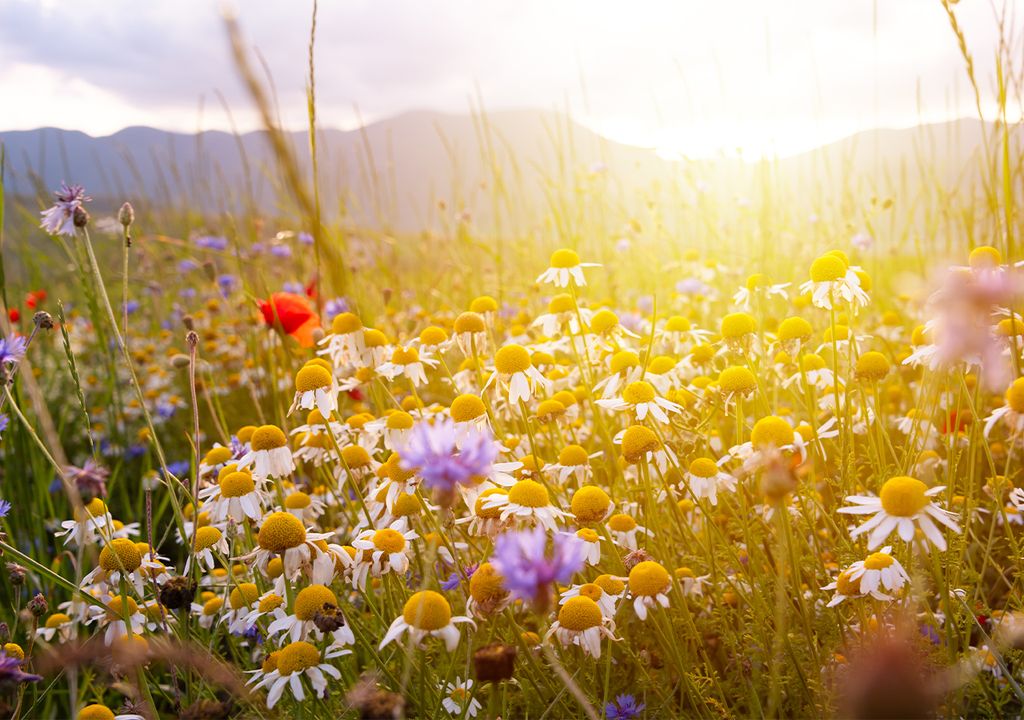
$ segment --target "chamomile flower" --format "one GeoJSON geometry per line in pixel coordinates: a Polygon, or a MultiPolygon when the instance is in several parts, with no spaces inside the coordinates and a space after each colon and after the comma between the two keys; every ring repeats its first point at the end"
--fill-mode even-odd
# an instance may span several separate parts
{"type": "Polygon", "coordinates": [[[558,531],[557,521],[565,518],[568,514],[551,504],[547,488],[539,482],[527,478],[516,482],[509,490],[507,494],[494,493],[484,501],[484,509],[500,509],[502,520],[513,520],[528,526],[539,525],[553,532],[558,531]]]}
{"type": "Polygon", "coordinates": [[[289,512],[277,511],[264,517],[257,535],[257,549],[240,559],[254,561],[257,568],[265,574],[272,559],[276,556],[280,556],[283,563],[283,572],[285,580],[293,580],[305,569],[311,569],[311,562],[323,552],[315,543],[330,537],[333,533],[314,533],[307,530],[302,521],[289,512]]]}
{"type": "Polygon", "coordinates": [[[607,527],[615,543],[621,547],[632,551],[637,549],[637,535],[641,534],[649,537],[653,536],[653,532],[638,524],[633,516],[623,513],[619,513],[610,516],[607,521],[607,527]]]}
{"type": "Polygon", "coordinates": [[[105,545],[100,552],[98,566],[82,579],[82,585],[87,586],[98,582],[116,588],[123,579],[131,583],[141,596],[143,589],[143,578],[140,570],[142,565],[142,555],[134,541],[124,538],[115,538],[105,545]]]}
{"type": "Polygon", "coordinates": [[[987,438],[996,424],[1002,422],[1006,425],[1012,438],[1019,438],[1024,431],[1024,378],[1017,378],[1009,386],[1005,392],[1003,405],[992,412],[985,420],[984,433],[987,438]]]}
{"type": "Polygon", "coordinates": [[[470,577],[469,586],[469,598],[467,602],[467,610],[473,615],[482,619],[494,616],[499,613],[511,604],[513,598],[504,585],[504,579],[490,561],[479,565],[470,577]]]}
{"type": "Polygon", "coordinates": [[[331,659],[313,644],[303,641],[296,641],[267,656],[261,668],[249,682],[256,688],[268,688],[267,706],[270,710],[277,704],[286,689],[290,689],[293,696],[300,703],[307,697],[303,679],[310,685],[318,698],[324,698],[327,688],[327,680],[325,675],[337,680],[341,679],[341,672],[326,660],[331,659]]]}
{"type": "Polygon", "coordinates": [[[105,504],[100,498],[95,498],[88,503],[76,510],[74,519],[61,522],[61,530],[54,534],[58,537],[64,537],[65,545],[77,546],[95,544],[100,537],[111,537],[114,521],[105,504]]]}
{"type": "Polygon", "coordinates": [[[56,612],[49,615],[41,627],[36,630],[36,636],[47,642],[52,642],[56,639],[57,642],[65,642],[75,637],[77,628],[76,623],[70,616],[62,612],[56,612]]]}
{"type": "Polygon", "coordinates": [[[628,585],[630,594],[633,599],[633,606],[638,618],[642,621],[646,620],[649,611],[658,606],[666,608],[670,605],[667,593],[671,588],[671,577],[665,568],[657,562],[647,560],[639,563],[631,569],[628,578],[628,585]]]}
{"type": "Polygon", "coordinates": [[[697,576],[691,568],[684,566],[678,568],[673,572],[677,580],[684,595],[694,597],[702,597],[705,585],[710,576],[709,574],[697,576]]]}
{"type": "Polygon", "coordinates": [[[682,408],[677,404],[657,395],[654,386],[644,381],[637,381],[631,383],[624,388],[620,398],[598,400],[597,404],[603,408],[615,411],[629,410],[634,414],[637,422],[642,422],[649,414],[655,419],[662,423],[670,423],[668,413],[680,413],[682,408]]]}
{"type": "Polygon", "coordinates": [[[236,471],[225,474],[216,484],[201,490],[199,496],[203,501],[203,509],[213,523],[223,523],[229,518],[238,524],[247,517],[257,522],[263,515],[263,506],[266,502],[265,479],[254,475],[246,471],[236,471]]]}
{"type": "Polygon", "coordinates": [[[327,363],[317,359],[306,364],[298,372],[295,377],[296,392],[289,413],[299,409],[309,410],[318,409],[323,417],[329,417],[337,408],[337,391],[333,374],[327,363]]]}
{"type": "Polygon", "coordinates": [[[563,605],[573,597],[586,597],[596,602],[600,609],[603,617],[608,618],[614,618],[617,597],[609,594],[605,591],[601,584],[595,583],[575,584],[560,594],[559,605],[563,605]]]}
{"type": "Polygon", "coordinates": [[[879,548],[886,538],[895,530],[904,542],[912,542],[917,529],[921,530],[925,537],[941,551],[947,548],[946,538],[935,523],[940,523],[957,534],[961,531],[955,520],[956,514],[945,510],[930,499],[945,490],[943,486],[929,488],[918,479],[907,476],[895,476],[886,481],[878,496],[849,496],[845,499],[855,505],[838,509],[839,513],[854,514],[872,514],[872,517],[852,531],[853,538],[868,532],[868,549],[879,548]]]}
{"type": "Polygon", "coordinates": [[[212,570],[217,563],[213,553],[215,551],[226,557],[230,552],[227,540],[221,530],[214,526],[204,526],[198,528],[195,532],[194,538],[190,542],[189,549],[195,551],[190,553],[185,565],[185,574],[189,572],[193,558],[193,556],[200,566],[212,570]]]}
{"type": "Polygon", "coordinates": [[[571,249],[561,248],[553,253],[550,260],[550,267],[546,270],[536,279],[536,283],[546,283],[561,287],[567,287],[572,286],[581,287],[586,285],[583,268],[590,267],[600,267],[600,264],[588,263],[582,263],[578,254],[571,249]]]}
{"type": "Polygon", "coordinates": [[[582,528],[576,532],[576,536],[583,542],[583,556],[588,565],[596,566],[600,564],[602,554],[601,541],[601,537],[596,531],[591,528],[582,528]]]}
{"type": "Polygon", "coordinates": [[[865,595],[870,594],[878,598],[879,588],[892,592],[897,592],[910,582],[910,577],[897,559],[891,555],[891,546],[885,546],[880,550],[869,555],[863,560],[854,562],[848,569],[850,581],[860,581],[860,592],[865,595]]]}
{"type": "Polygon", "coordinates": [[[410,542],[418,538],[418,534],[411,530],[402,532],[399,528],[392,526],[374,530],[370,529],[364,531],[352,542],[352,546],[361,552],[357,557],[358,568],[355,572],[360,580],[360,588],[364,584],[366,571],[377,578],[390,571],[404,576],[409,566],[410,542]]]}
{"type": "Polygon", "coordinates": [[[577,645],[587,654],[595,658],[601,657],[601,638],[605,637],[616,640],[609,626],[613,626],[612,620],[604,616],[598,603],[586,595],[581,594],[567,599],[559,609],[557,620],[553,623],[545,636],[545,642],[554,635],[562,646],[577,645]]]}
{"type": "MultiPolygon", "coordinates": [[[[696,498],[707,498],[713,505],[717,505],[717,496],[720,491],[735,492],[737,481],[735,477],[721,469],[720,464],[710,458],[700,457],[692,460],[684,477],[685,484],[696,498]]],[[[685,488],[682,483],[680,489],[685,488]]]]}
{"type": "Polygon", "coordinates": [[[263,425],[255,430],[250,441],[250,451],[240,458],[237,464],[239,471],[252,466],[252,473],[259,478],[280,478],[287,477],[295,471],[295,466],[292,453],[287,444],[287,439],[284,433],[279,427],[272,425],[263,425]]]}
{"type": "Polygon", "coordinates": [[[120,638],[141,633],[145,623],[145,618],[140,612],[136,601],[131,597],[123,595],[117,595],[109,599],[106,603],[106,611],[92,608],[93,614],[89,622],[96,622],[99,629],[103,630],[104,643],[108,646],[120,638]]]}
{"type": "Polygon", "coordinates": [[[539,388],[546,393],[551,391],[551,381],[544,377],[533,364],[529,352],[520,344],[508,344],[499,349],[494,357],[495,371],[488,380],[486,388],[497,380],[507,387],[509,404],[516,406],[521,402],[530,400],[539,388]]]}
{"type": "Polygon", "coordinates": [[[468,678],[464,680],[456,677],[453,682],[444,683],[440,690],[443,698],[442,705],[449,714],[455,717],[466,718],[474,718],[482,708],[481,703],[472,695],[473,680],[468,678]]]}
{"type": "Polygon", "coordinates": [[[293,642],[306,639],[312,634],[318,638],[320,634],[315,625],[318,614],[329,612],[336,612],[339,604],[337,597],[331,589],[322,584],[312,584],[301,589],[295,596],[292,609],[292,614],[279,617],[270,624],[267,631],[270,638],[282,633],[293,642]]]}
{"type": "Polygon", "coordinates": [[[748,277],[745,284],[733,295],[733,302],[747,310],[751,310],[755,300],[766,300],[772,297],[787,298],[786,288],[790,287],[790,283],[773,284],[765,274],[755,273],[748,277]]]}
{"type": "Polygon", "coordinates": [[[366,348],[364,337],[364,327],[359,317],[349,312],[341,312],[332,319],[331,330],[318,344],[322,349],[318,350],[318,354],[329,356],[334,367],[339,368],[360,363],[366,348]]]}
{"type": "Polygon", "coordinates": [[[870,301],[868,295],[861,287],[862,281],[858,275],[838,253],[826,253],[815,260],[810,267],[810,280],[800,286],[801,292],[810,294],[814,305],[819,308],[830,309],[840,301],[847,303],[855,308],[866,306],[870,301]]]}
{"type": "Polygon", "coordinates": [[[435,637],[443,640],[448,652],[453,652],[459,644],[460,636],[456,623],[467,623],[475,627],[475,623],[467,616],[452,616],[451,606],[446,598],[439,593],[429,590],[423,590],[412,595],[405,603],[402,613],[390,626],[379,646],[381,650],[408,632],[414,644],[420,644],[429,637],[435,637]]]}

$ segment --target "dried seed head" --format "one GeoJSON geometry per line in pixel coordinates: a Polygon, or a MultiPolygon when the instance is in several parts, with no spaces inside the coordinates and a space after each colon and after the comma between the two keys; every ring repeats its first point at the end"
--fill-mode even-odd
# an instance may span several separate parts
{"type": "Polygon", "coordinates": [[[643,549],[639,549],[629,553],[623,558],[623,562],[627,571],[631,570],[634,567],[642,562],[653,560],[653,557],[643,549]]]}
{"type": "Polygon", "coordinates": [[[73,223],[75,227],[81,229],[87,227],[89,220],[89,214],[85,209],[79,206],[74,209],[73,214],[73,223]]]}
{"type": "Polygon", "coordinates": [[[195,326],[194,320],[191,315],[185,315],[182,319],[183,324],[187,331],[193,331],[195,326]]]}
{"type": "Polygon", "coordinates": [[[33,314],[33,322],[36,327],[48,330],[54,328],[54,323],[51,314],[42,310],[33,314]]]}
{"type": "Polygon", "coordinates": [[[364,674],[352,687],[346,695],[346,700],[352,708],[356,709],[361,720],[382,720],[390,718],[398,719],[404,715],[404,698],[399,694],[386,691],[380,688],[372,675],[364,674]]]}
{"type": "Polygon", "coordinates": [[[6,567],[8,574],[9,582],[15,586],[19,586],[23,584],[27,573],[27,571],[24,567],[14,563],[7,563],[6,567]]]}
{"type": "Polygon", "coordinates": [[[29,610],[35,618],[43,617],[48,611],[48,604],[46,598],[41,594],[37,592],[28,603],[27,606],[29,610]]]}
{"type": "Polygon", "coordinates": [[[195,595],[196,585],[192,579],[184,576],[177,576],[169,579],[162,587],[159,594],[159,603],[171,610],[177,610],[189,606],[195,595]]]}
{"type": "Polygon", "coordinates": [[[507,645],[500,643],[492,643],[476,651],[473,656],[474,670],[477,680],[481,682],[498,682],[512,678],[517,650],[514,646],[507,645]]]}

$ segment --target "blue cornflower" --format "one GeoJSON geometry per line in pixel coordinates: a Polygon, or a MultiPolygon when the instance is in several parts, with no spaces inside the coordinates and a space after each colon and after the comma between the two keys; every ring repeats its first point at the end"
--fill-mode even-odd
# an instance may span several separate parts
{"type": "Polygon", "coordinates": [[[76,212],[81,208],[83,203],[92,199],[85,195],[84,188],[80,185],[68,185],[62,181],[61,190],[54,193],[56,198],[54,204],[51,208],[41,212],[42,221],[40,227],[52,235],[64,235],[71,236],[75,234],[74,217],[76,212]]]}
{"type": "Polygon", "coordinates": [[[24,357],[27,347],[27,341],[25,337],[17,335],[13,335],[8,338],[0,338],[0,365],[7,366],[12,366],[18,363],[24,357]]]}
{"type": "Polygon", "coordinates": [[[21,670],[22,661],[15,657],[7,655],[5,652],[0,652],[0,685],[17,684],[27,682],[36,682],[42,679],[41,676],[26,673],[21,670]]]}
{"type": "Polygon", "coordinates": [[[238,281],[234,275],[228,274],[222,274],[217,277],[216,281],[221,291],[222,295],[226,298],[237,285],[238,281]]]}
{"type": "Polygon", "coordinates": [[[272,245],[270,248],[270,254],[279,258],[289,258],[293,255],[290,246],[284,245],[272,245]]]}
{"type": "Polygon", "coordinates": [[[554,535],[551,552],[547,550],[547,532],[540,526],[527,530],[507,532],[496,538],[494,555],[490,561],[505,580],[506,587],[513,596],[528,602],[543,601],[553,582],[565,584],[582,568],[586,551],[584,541],[570,533],[559,532],[554,535]]]}
{"type": "Polygon", "coordinates": [[[0,435],[7,429],[9,423],[9,419],[6,414],[0,413],[0,435]]]}
{"type": "Polygon", "coordinates": [[[300,244],[307,245],[311,245],[314,243],[314,239],[313,235],[307,232],[298,232],[297,239],[300,244]]]}
{"type": "Polygon", "coordinates": [[[0,498],[0,518],[3,518],[7,516],[12,508],[12,504],[8,501],[0,498]]]}
{"type": "Polygon", "coordinates": [[[441,588],[446,591],[451,591],[457,589],[460,585],[462,580],[460,574],[457,572],[452,572],[444,583],[441,584],[441,588]]]}
{"type": "Polygon", "coordinates": [[[614,703],[608,703],[605,708],[606,717],[610,720],[632,720],[641,715],[645,707],[645,703],[638,703],[634,696],[626,694],[616,696],[614,703]]]}
{"type": "Polygon", "coordinates": [[[343,298],[334,298],[327,301],[324,306],[324,312],[327,320],[332,320],[336,315],[349,311],[349,304],[347,300],[343,298]]]}
{"type": "Polygon", "coordinates": [[[196,238],[194,242],[196,246],[201,248],[222,251],[226,250],[228,246],[228,238],[221,236],[201,236],[196,238]]]}
{"type": "Polygon", "coordinates": [[[440,418],[431,423],[421,421],[410,431],[406,444],[400,451],[401,465],[404,470],[416,470],[426,488],[450,494],[454,491],[457,485],[470,485],[478,479],[490,475],[497,451],[490,432],[474,429],[460,438],[454,422],[448,418],[440,418]]]}

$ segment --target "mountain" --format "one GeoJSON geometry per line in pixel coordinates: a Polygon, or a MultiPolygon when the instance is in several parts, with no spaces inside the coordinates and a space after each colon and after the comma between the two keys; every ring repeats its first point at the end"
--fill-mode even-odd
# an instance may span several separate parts
{"type": "MultiPolygon", "coordinates": [[[[954,186],[975,175],[978,150],[988,129],[977,120],[961,120],[906,129],[881,129],[862,132],[806,153],[765,163],[726,158],[707,160],[664,160],[652,150],[615,143],[557,113],[524,110],[489,113],[486,117],[413,111],[350,131],[323,129],[317,135],[324,212],[345,215],[352,223],[405,231],[433,227],[467,211],[478,222],[494,222],[495,213],[510,215],[552,206],[557,194],[602,177],[619,193],[667,184],[719,182],[737,196],[746,194],[764,167],[795,182],[810,183],[864,176],[875,187],[912,175],[923,181],[922,167],[932,181],[954,186]]],[[[233,134],[217,131],[185,134],[132,126],[104,138],[56,128],[0,132],[0,141],[6,152],[5,180],[8,190],[19,196],[46,198],[64,180],[84,185],[92,196],[115,206],[125,198],[136,202],[183,203],[206,212],[256,207],[289,211],[280,205],[286,197],[265,132],[233,134]]],[[[306,177],[310,174],[308,135],[302,131],[287,134],[306,177]]]]}

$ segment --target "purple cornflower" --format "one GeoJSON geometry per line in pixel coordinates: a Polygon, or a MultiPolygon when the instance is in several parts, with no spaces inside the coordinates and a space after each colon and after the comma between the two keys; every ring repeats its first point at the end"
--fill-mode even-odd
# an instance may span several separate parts
{"type": "Polygon", "coordinates": [[[5,652],[0,652],[0,685],[18,684],[26,682],[37,682],[43,678],[40,676],[26,673],[22,671],[21,666],[22,661],[12,656],[7,655],[5,652]]]}
{"type": "Polygon", "coordinates": [[[9,423],[9,419],[6,414],[0,413],[0,433],[3,433],[7,428],[9,423]]]}
{"type": "Polygon", "coordinates": [[[237,285],[238,281],[234,275],[228,274],[220,274],[216,280],[218,285],[224,298],[227,298],[237,285]]]}
{"type": "Polygon", "coordinates": [[[27,342],[25,337],[18,335],[13,335],[8,338],[0,338],[0,366],[12,366],[17,364],[24,357],[27,347],[27,342]]]}
{"type": "Polygon", "coordinates": [[[453,493],[457,485],[469,485],[476,479],[489,475],[496,456],[496,448],[490,433],[480,430],[472,431],[461,437],[457,433],[455,423],[447,418],[439,418],[432,423],[420,422],[411,430],[405,445],[400,451],[402,469],[418,471],[425,487],[443,493],[453,493]]]}
{"type": "Polygon", "coordinates": [[[626,694],[616,696],[614,703],[607,703],[605,707],[606,717],[610,720],[632,720],[641,715],[645,708],[645,703],[638,703],[634,696],[626,694]]]}
{"type": "Polygon", "coordinates": [[[292,251],[290,247],[286,245],[272,245],[270,248],[270,254],[279,258],[290,258],[292,255],[292,251]]]}
{"type": "Polygon", "coordinates": [[[0,498],[0,518],[3,518],[7,516],[12,508],[12,504],[8,501],[0,498]]]}
{"type": "Polygon", "coordinates": [[[81,493],[94,497],[101,497],[106,495],[106,481],[110,474],[109,470],[100,465],[91,458],[88,458],[82,467],[70,466],[65,467],[65,473],[81,493]]]}
{"type": "Polygon", "coordinates": [[[585,554],[585,542],[573,534],[560,532],[554,535],[551,552],[547,551],[547,535],[543,527],[535,527],[529,530],[507,532],[498,536],[495,542],[495,552],[490,561],[505,580],[506,587],[513,596],[528,602],[547,603],[552,583],[565,583],[582,568],[585,554]]]}
{"type": "Polygon", "coordinates": [[[457,589],[463,580],[469,580],[478,567],[478,564],[474,564],[464,567],[461,574],[457,571],[453,571],[441,586],[446,591],[451,591],[457,589]]]}
{"type": "Polygon", "coordinates": [[[83,203],[92,199],[85,195],[84,188],[80,185],[68,185],[62,181],[60,190],[54,193],[56,198],[53,207],[41,212],[42,221],[40,227],[52,235],[74,235],[75,231],[74,218],[77,210],[81,208],[83,203]]]}
{"type": "Polygon", "coordinates": [[[324,306],[324,312],[327,319],[331,320],[337,315],[349,310],[349,303],[343,298],[334,298],[327,301],[324,306]]]}
{"type": "Polygon", "coordinates": [[[313,235],[307,232],[298,232],[297,239],[300,244],[307,245],[311,245],[314,243],[314,239],[313,235]]]}
{"type": "Polygon", "coordinates": [[[212,250],[223,251],[227,249],[228,245],[228,238],[221,236],[206,235],[197,237],[194,241],[195,245],[200,248],[212,250]]]}

